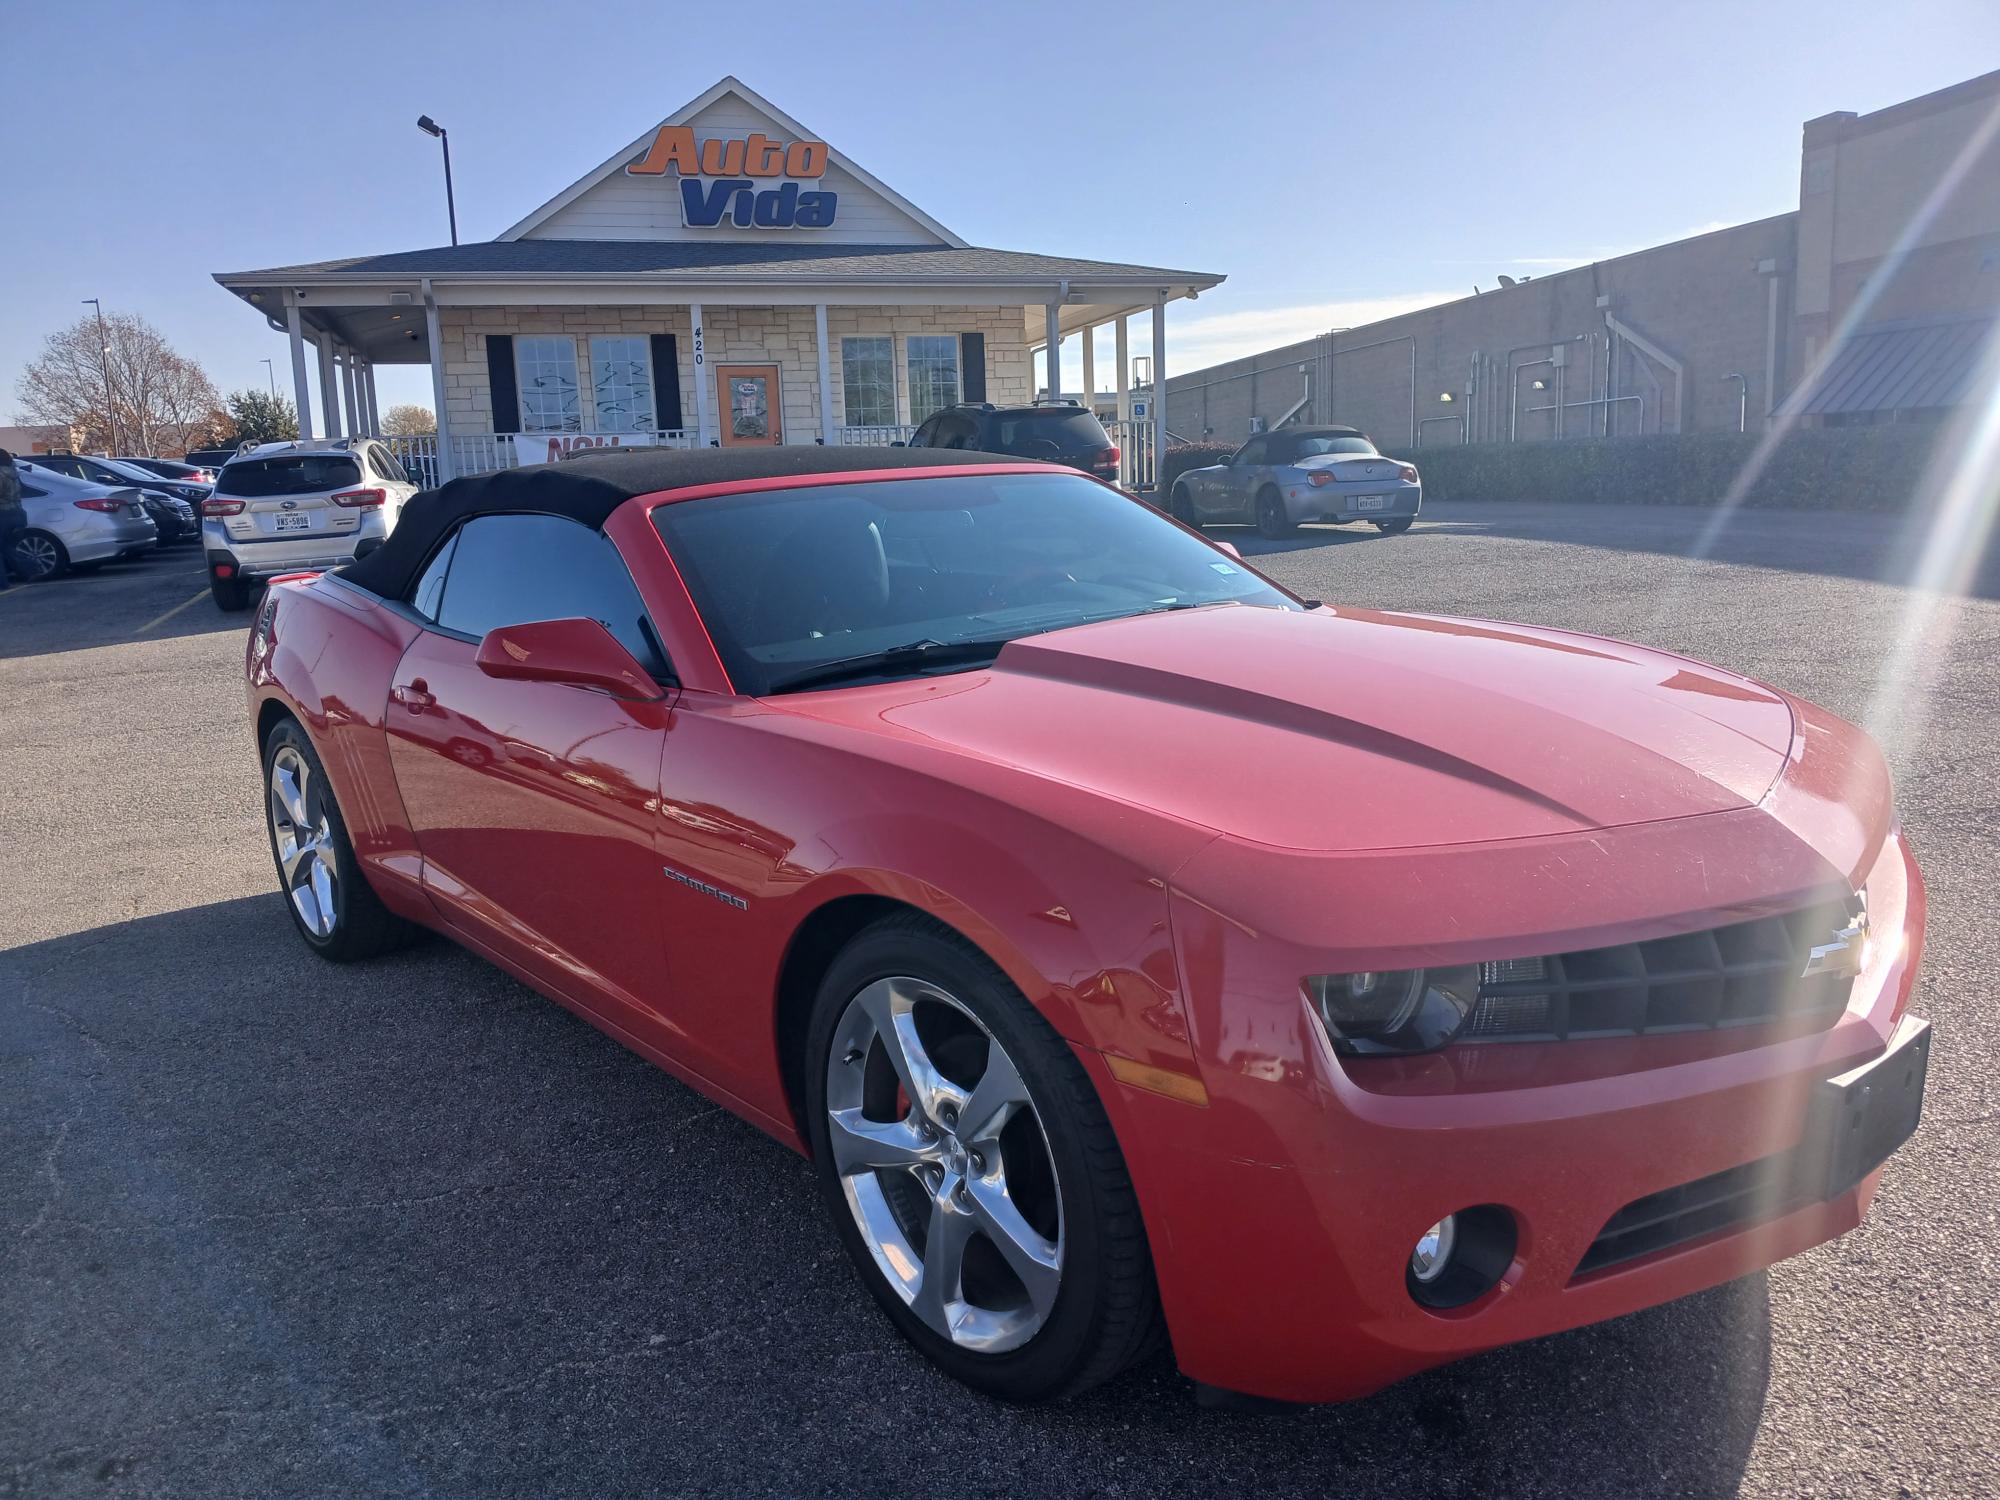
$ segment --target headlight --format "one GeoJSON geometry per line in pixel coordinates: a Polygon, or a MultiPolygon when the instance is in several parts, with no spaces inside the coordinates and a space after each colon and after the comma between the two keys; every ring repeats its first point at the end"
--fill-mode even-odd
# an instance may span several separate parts
{"type": "Polygon", "coordinates": [[[1481,971],[1476,964],[1442,968],[1311,976],[1305,984],[1336,1051],[1356,1055],[1378,1055],[1420,1052],[1444,1046],[1458,1034],[1477,998],[1481,971]]]}

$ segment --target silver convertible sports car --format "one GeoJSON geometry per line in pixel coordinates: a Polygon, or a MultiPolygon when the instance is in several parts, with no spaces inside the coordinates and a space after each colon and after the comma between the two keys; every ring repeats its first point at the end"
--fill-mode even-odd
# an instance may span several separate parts
{"type": "Polygon", "coordinates": [[[1421,508],[1421,481],[1416,467],[1381,455],[1367,436],[1349,426],[1283,429],[1253,436],[1223,464],[1186,471],[1173,482],[1170,510],[1177,519],[1194,526],[1224,522],[1252,522],[1265,537],[1282,537],[1304,522],[1371,522],[1384,534],[1407,532],[1421,508]]]}

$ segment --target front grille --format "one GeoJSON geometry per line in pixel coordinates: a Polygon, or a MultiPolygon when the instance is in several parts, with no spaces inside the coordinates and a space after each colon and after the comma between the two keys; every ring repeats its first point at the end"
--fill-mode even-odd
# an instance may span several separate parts
{"type": "Polygon", "coordinates": [[[1635,1200],[1611,1217],[1587,1251],[1573,1274],[1581,1276],[1783,1212],[1802,1201],[1791,1152],[1765,1158],[1635,1200]]]}
{"type": "Polygon", "coordinates": [[[1792,912],[1644,942],[1483,964],[1477,1000],[1459,1041],[1557,1040],[1702,1030],[1799,1020],[1829,1026],[1847,1006],[1854,977],[1834,971],[1801,978],[1812,950],[1854,923],[1861,909],[1858,897],[1821,903],[1792,912]]]}

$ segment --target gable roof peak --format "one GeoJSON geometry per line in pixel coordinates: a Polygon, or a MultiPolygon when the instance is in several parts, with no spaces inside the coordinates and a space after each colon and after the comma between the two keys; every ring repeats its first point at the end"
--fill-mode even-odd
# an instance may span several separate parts
{"type": "MultiPolygon", "coordinates": [[[[731,73],[718,81],[495,238],[499,243],[521,239],[592,189],[603,183],[644,150],[661,129],[686,123],[724,97],[732,94],[798,139],[824,139],[794,119],[731,73]]],[[[937,221],[828,143],[828,160],[932,234],[951,249],[969,248],[968,242],[937,221]]]]}

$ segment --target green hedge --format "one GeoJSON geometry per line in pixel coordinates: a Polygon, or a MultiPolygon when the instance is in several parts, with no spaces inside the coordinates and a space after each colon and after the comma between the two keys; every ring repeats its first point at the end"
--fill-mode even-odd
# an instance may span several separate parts
{"type": "MultiPolygon", "coordinates": [[[[1719,504],[1748,470],[1763,434],[1706,433],[1431,447],[1393,454],[1420,466],[1426,499],[1449,501],[1549,501],[1575,503],[1638,503],[1701,506],[1719,504]]],[[[1740,501],[1754,507],[1890,512],[1906,509],[1924,492],[1924,479],[1940,427],[1888,425],[1791,431],[1775,443],[1740,501]]]]}

